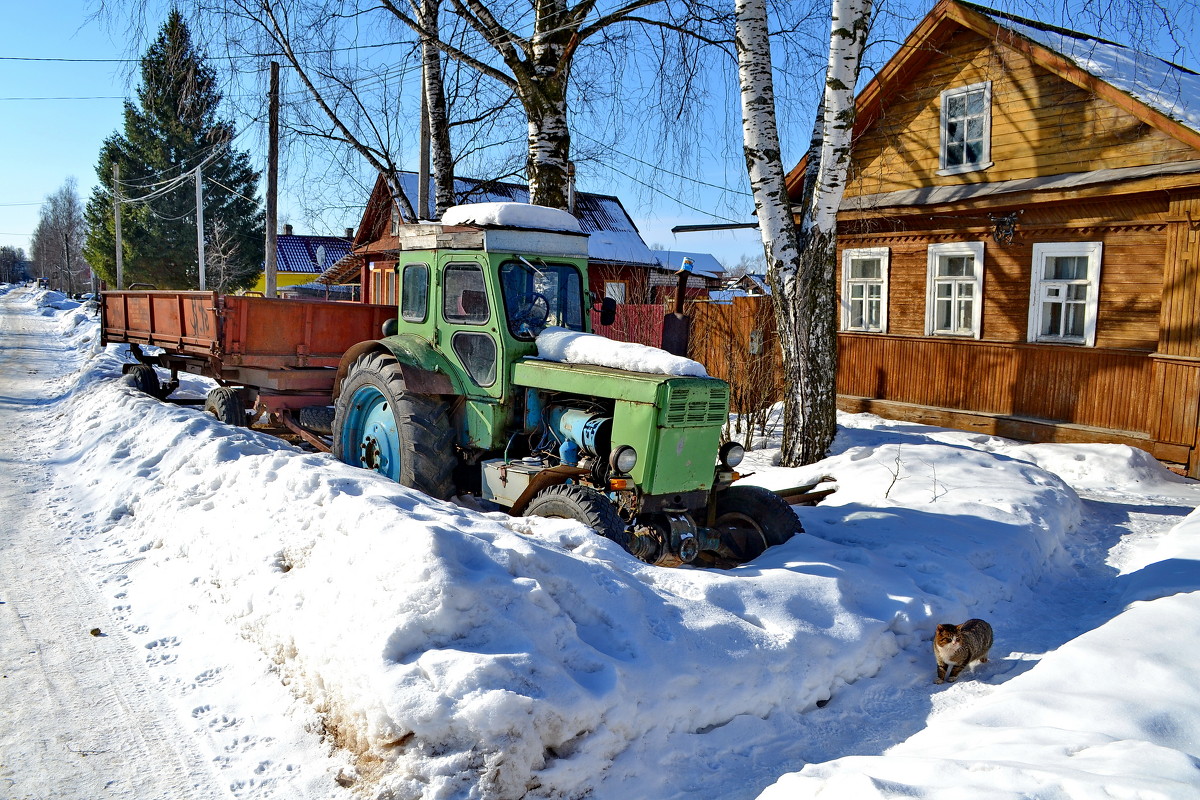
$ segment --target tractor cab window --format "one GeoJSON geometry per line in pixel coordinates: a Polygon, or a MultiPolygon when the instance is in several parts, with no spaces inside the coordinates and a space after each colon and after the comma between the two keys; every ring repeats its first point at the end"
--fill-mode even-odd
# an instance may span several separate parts
{"type": "Polygon", "coordinates": [[[584,330],[584,297],[581,272],[570,264],[548,264],[540,260],[519,259],[506,262],[500,267],[500,278],[509,330],[516,339],[532,340],[547,326],[557,326],[579,331],[584,330]]]}
{"type": "Polygon", "coordinates": [[[463,324],[483,324],[488,322],[490,315],[483,272],[479,265],[472,263],[447,265],[443,274],[443,316],[447,322],[463,324]]]}
{"type": "Polygon", "coordinates": [[[427,313],[429,282],[429,267],[424,264],[409,264],[404,267],[401,282],[401,305],[400,310],[401,318],[407,322],[421,323],[425,321],[427,313]]]}

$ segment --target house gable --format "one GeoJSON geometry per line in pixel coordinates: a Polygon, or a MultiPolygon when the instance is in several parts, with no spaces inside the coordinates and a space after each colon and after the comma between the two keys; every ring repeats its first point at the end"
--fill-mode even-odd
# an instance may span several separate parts
{"type": "MultiPolygon", "coordinates": [[[[1200,74],[1107,42],[954,0],[941,0],[858,98],[851,172],[838,218],[839,408],[1041,441],[1111,441],[1138,446],[1200,475],[1200,271],[1200,74]]],[[[798,198],[804,161],[789,173],[789,193],[798,198]]]]}
{"type": "MultiPolygon", "coordinates": [[[[1120,106],[1095,91],[1050,70],[1031,55],[1032,46],[1005,30],[991,38],[957,25],[944,33],[918,70],[911,69],[905,85],[889,87],[887,105],[879,102],[856,133],[847,198],[881,195],[917,189],[1015,181],[1106,170],[1121,170],[1200,160],[1200,150],[1145,121],[1150,111],[1136,116],[1129,108],[1139,104],[1127,96],[1120,106]],[[990,86],[990,167],[959,174],[940,174],[941,94],[948,89],[980,85],[990,86]]],[[[881,204],[893,205],[882,197],[881,204]]]]}

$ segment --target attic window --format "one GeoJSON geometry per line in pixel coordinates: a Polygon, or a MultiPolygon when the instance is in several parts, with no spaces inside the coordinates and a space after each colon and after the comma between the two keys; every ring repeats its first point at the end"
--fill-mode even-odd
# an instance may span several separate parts
{"type": "Polygon", "coordinates": [[[990,150],[991,104],[991,81],[960,88],[947,90],[941,94],[940,175],[950,175],[985,169],[992,166],[990,150]]]}

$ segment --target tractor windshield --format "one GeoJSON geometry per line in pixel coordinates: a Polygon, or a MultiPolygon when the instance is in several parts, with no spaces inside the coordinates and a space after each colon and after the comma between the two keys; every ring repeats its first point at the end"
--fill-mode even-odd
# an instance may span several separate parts
{"type": "Polygon", "coordinates": [[[540,260],[533,262],[523,259],[505,262],[500,269],[500,277],[509,329],[514,338],[532,341],[546,326],[558,326],[579,331],[584,329],[584,298],[581,272],[570,264],[549,264],[540,260]]]}

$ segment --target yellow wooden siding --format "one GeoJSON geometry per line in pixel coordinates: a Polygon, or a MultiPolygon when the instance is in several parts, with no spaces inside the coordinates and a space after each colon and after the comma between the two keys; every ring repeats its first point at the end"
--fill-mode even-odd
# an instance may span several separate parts
{"type": "Polygon", "coordinates": [[[1126,112],[1032,63],[1025,55],[965,30],[957,32],[919,74],[893,98],[875,123],[854,142],[853,177],[847,188],[848,197],[929,186],[947,186],[1152,164],[1200,158],[1200,152],[1154,130],[1126,112]],[[963,87],[985,81],[992,81],[991,169],[939,177],[940,95],[944,89],[963,87]]]}

